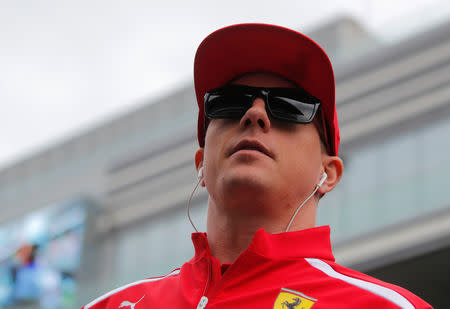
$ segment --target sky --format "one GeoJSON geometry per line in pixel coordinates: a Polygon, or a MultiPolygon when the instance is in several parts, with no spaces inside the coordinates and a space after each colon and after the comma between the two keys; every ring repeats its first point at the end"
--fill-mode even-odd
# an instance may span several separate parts
{"type": "Polygon", "coordinates": [[[243,22],[260,22],[277,24],[305,32],[338,16],[352,16],[381,40],[387,43],[396,41],[423,30],[450,18],[450,3],[446,0],[350,0],[344,1],[262,0],[192,1],[170,0],[163,1],[145,0],[45,0],[37,1],[15,0],[0,0],[0,170],[60,142],[138,107],[188,84],[192,82],[192,66],[196,48],[204,37],[220,27],[243,22]]]}

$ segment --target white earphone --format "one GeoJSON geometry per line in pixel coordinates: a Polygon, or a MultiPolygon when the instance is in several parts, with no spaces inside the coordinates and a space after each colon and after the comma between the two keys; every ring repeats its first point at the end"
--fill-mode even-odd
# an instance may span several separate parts
{"type": "Polygon", "coordinates": [[[328,173],[324,172],[321,177],[318,184],[317,185],[318,188],[320,188],[320,186],[324,183],[327,178],[327,174],[328,173]]]}
{"type": "Polygon", "coordinates": [[[198,176],[197,174],[198,180],[202,179],[203,175],[203,167],[200,167],[198,171],[198,176]]]}

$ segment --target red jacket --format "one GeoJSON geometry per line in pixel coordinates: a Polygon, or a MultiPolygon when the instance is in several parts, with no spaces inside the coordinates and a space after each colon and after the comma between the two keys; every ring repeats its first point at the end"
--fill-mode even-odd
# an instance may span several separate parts
{"type": "Polygon", "coordinates": [[[83,309],[105,309],[206,308],[210,309],[239,308],[313,309],[330,308],[334,309],[363,308],[432,308],[429,304],[405,289],[379,280],[336,264],[332,255],[328,225],[300,231],[277,234],[270,234],[261,229],[257,231],[249,247],[237,259],[233,264],[221,265],[218,259],[211,255],[205,233],[193,233],[192,238],[195,248],[195,256],[181,267],[162,277],[152,278],[136,282],[114,290],[86,305],[83,309]]]}

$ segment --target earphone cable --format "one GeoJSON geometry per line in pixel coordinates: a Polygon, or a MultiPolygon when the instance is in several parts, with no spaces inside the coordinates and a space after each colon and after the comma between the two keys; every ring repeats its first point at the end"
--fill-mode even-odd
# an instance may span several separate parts
{"type": "Polygon", "coordinates": [[[313,192],[300,204],[291,218],[288,225],[287,226],[285,232],[288,232],[296,216],[305,203],[316,193],[320,186],[321,185],[316,185],[316,186],[313,192]]]}
{"type": "Polygon", "coordinates": [[[199,178],[199,179],[190,196],[187,205],[187,215],[190,222],[195,231],[195,232],[199,232],[194,224],[192,219],[190,215],[191,201],[194,194],[194,193],[199,185],[202,179],[203,178],[199,178]]]}

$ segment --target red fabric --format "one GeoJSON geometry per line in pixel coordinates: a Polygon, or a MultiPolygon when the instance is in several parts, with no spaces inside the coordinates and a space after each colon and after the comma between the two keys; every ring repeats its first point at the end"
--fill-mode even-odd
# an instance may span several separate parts
{"type": "Polygon", "coordinates": [[[322,103],[322,110],[329,128],[332,155],[338,155],[340,137],[335,102],[335,86],[333,69],[327,55],[322,48],[309,38],[298,32],[279,26],[263,24],[239,24],[217,30],[204,39],[197,50],[194,63],[194,79],[197,102],[199,107],[198,122],[198,139],[200,147],[204,146],[205,129],[204,106],[204,96],[206,92],[224,85],[232,79],[245,73],[252,72],[271,72],[282,76],[298,84],[314,96],[320,99],[322,103]]]}
{"type": "Polygon", "coordinates": [[[305,258],[314,258],[326,263],[339,273],[386,287],[398,293],[408,300],[416,308],[432,308],[428,304],[408,291],[341,266],[335,263],[331,250],[328,226],[274,235],[261,230],[257,231],[251,244],[223,274],[219,261],[210,254],[206,233],[194,233],[192,237],[196,251],[195,256],[182,266],[179,273],[156,281],[139,283],[114,293],[91,303],[84,309],[117,309],[127,301],[134,303],[141,299],[134,307],[122,306],[133,309],[156,308],[196,308],[202,296],[207,296],[209,301],[206,308],[222,309],[229,308],[282,308],[281,302],[275,305],[282,288],[292,290],[293,296],[302,295],[314,301],[312,309],[331,308],[335,309],[362,308],[401,308],[389,300],[356,286],[330,276],[310,265],[305,258]]]}

